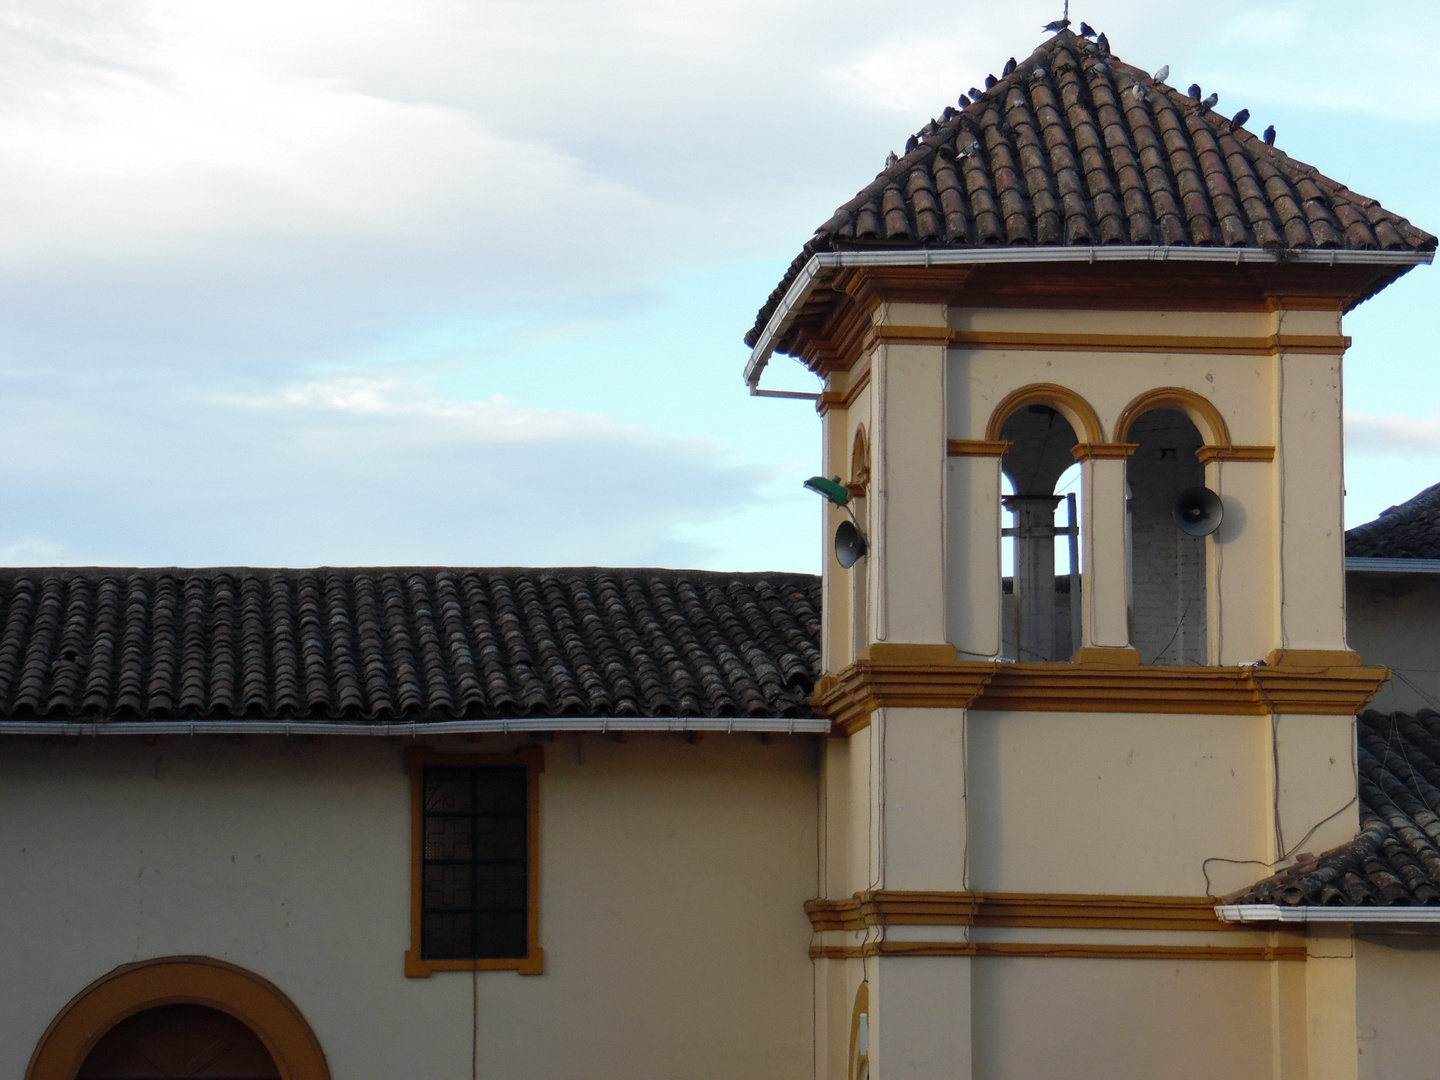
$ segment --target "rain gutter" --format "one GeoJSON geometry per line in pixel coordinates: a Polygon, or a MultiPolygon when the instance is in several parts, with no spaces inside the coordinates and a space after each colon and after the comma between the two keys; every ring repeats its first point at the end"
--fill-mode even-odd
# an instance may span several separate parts
{"type": "Polygon", "coordinates": [[[691,717],[548,717],[424,722],[354,723],[311,721],[241,720],[76,722],[64,721],[0,721],[0,735],[43,735],[73,737],[111,735],[252,735],[313,736],[320,735],[414,737],[453,734],[494,734],[536,732],[682,732],[826,734],[832,729],[829,720],[813,718],[691,717]]]}
{"type": "Polygon", "coordinates": [[[1373,557],[1346,557],[1345,568],[1347,572],[1399,574],[1440,574],[1440,559],[1385,558],[1373,557]]]}
{"type": "Polygon", "coordinates": [[[743,374],[753,396],[791,397],[815,400],[819,395],[759,389],[760,379],[778,340],[818,283],[840,269],[855,267],[879,267],[1085,263],[1133,261],[1241,264],[1292,264],[1330,266],[1366,265],[1408,268],[1433,262],[1434,253],[1342,250],[1289,250],[1279,253],[1257,248],[1202,248],[1182,246],[1115,245],[1102,247],[967,249],[820,252],[813,255],[782,298],[753,349],[743,374]]]}
{"type": "Polygon", "coordinates": [[[1218,905],[1214,909],[1220,921],[1226,923],[1254,923],[1259,922],[1297,924],[1338,923],[1361,924],[1440,924],[1440,907],[1334,906],[1321,906],[1258,904],[1218,905]]]}

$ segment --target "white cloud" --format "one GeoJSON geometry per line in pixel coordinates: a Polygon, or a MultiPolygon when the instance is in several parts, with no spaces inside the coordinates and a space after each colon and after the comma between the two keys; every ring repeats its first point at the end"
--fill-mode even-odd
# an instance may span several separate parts
{"type": "Polygon", "coordinates": [[[1345,417],[1345,444],[1348,453],[1418,456],[1440,455],[1440,417],[1434,416],[1423,418],[1401,415],[1381,415],[1347,410],[1345,417]]]}

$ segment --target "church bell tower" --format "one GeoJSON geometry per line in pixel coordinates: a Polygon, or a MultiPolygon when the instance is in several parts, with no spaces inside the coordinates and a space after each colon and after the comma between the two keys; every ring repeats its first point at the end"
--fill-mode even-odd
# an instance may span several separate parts
{"type": "Polygon", "coordinates": [[[805,245],[757,318],[746,379],[754,390],[777,353],[794,357],[822,380],[823,476],[840,481],[824,510],[824,675],[812,703],[833,725],[821,768],[821,890],[808,906],[816,971],[817,1078],[1321,1075],[1335,1023],[1353,1032],[1353,967],[1279,926],[1219,923],[1216,900],[1302,855],[1342,844],[1356,833],[1353,718],[1386,679],[1345,641],[1341,397],[1342,315],[1433,254],[1436,239],[1298,161],[1214,107],[1112,56],[1107,43],[1062,30],[978,95],[946,107],[805,245]],[[848,568],[836,558],[832,538],[852,514],[865,550],[848,568]]]}

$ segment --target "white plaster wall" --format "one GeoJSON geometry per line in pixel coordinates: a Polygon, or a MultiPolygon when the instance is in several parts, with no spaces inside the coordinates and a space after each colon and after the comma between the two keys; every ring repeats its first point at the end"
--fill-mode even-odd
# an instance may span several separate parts
{"type": "MultiPolygon", "coordinates": [[[[470,1076],[472,983],[468,972],[408,980],[401,972],[409,935],[409,797],[401,746],[391,741],[166,739],[154,746],[119,737],[70,745],[11,738],[0,757],[0,908],[7,916],[0,942],[0,1076],[21,1077],[44,1027],[75,993],[120,963],[192,952],[231,961],[270,979],[294,1000],[320,1037],[336,1080],[470,1076]]],[[[479,1074],[496,1078],[804,1077],[812,1071],[810,934],[802,905],[816,890],[816,772],[813,740],[711,736],[695,746],[674,737],[584,738],[582,765],[574,736],[547,744],[542,793],[541,935],[548,967],[541,977],[489,971],[478,976],[479,1074]]],[[[504,741],[454,744],[457,750],[501,751],[504,741]]]]}
{"type": "MultiPolygon", "coordinates": [[[[1213,1080],[1217,1077],[1254,1078],[1272,1075],[1270,965],[1264,962],[997,958],[986,957],[971,962],[975,1080],[1068,1080],[1081,1077],[1109,1080],[1213,1080]]],[[[953,1075],[964,1076],[963,1065],[953,1075]]]]}
{"type": "Polygon", "coordinates": [[[1416,712],[1423,708],[1440,710],[1440,575],[1418,575],[1390,576],[1354,573],[1347,575],[1347,600],[1348,644],[1368,663],[1392,667],[1398,674],[1384,685],[1371,707],[1387,712],[1397,711],[1416,712]]]}
{"type": "Polygon", "coordinates": [[[1440,951],[1440,938],[1410,935],[1355,940],[1358,1073],[1360,1080],[1440,1080],[1440,951]]]}

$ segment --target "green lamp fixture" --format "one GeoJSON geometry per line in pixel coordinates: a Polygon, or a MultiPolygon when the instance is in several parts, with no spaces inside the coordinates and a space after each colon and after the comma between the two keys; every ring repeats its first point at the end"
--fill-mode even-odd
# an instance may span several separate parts
{"type": "Polygon", "coordinates": [[[828,479],[821,476],[813,476],[804,482],[804,487],[819,494],[832,504],[845,509],[851,520],[839,523],[834,540],[834,548],[837,561],[845,569],[850,569],[868,551],[868,543],[849,505],[851,496],[849,489],[838,478],[828,479]]]}

